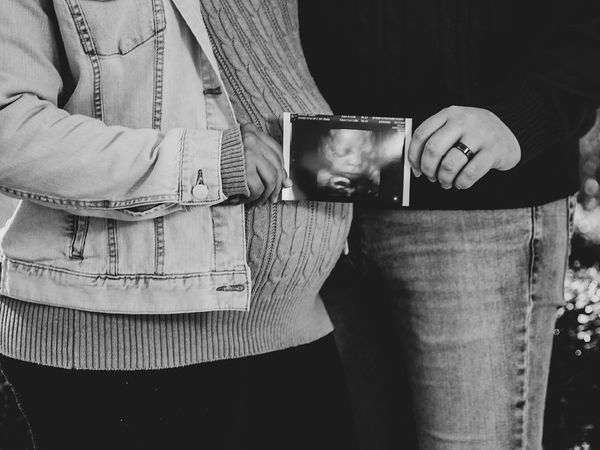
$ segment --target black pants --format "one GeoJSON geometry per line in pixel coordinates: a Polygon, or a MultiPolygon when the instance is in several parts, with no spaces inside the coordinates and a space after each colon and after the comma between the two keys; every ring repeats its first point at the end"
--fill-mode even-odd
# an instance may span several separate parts
{"type": "Polygon", "coordinates": [[[30,426],[37,449],[111,449],[205,449],[209,450],[234,449],[355,449],[356,445],[345,383],[333,337],[328,336],[311,344],[259,356],[202,364],[181,368],[150,371],[80,371],[51,368],[0,357],[1,367],[13,390],[30,426]]]}

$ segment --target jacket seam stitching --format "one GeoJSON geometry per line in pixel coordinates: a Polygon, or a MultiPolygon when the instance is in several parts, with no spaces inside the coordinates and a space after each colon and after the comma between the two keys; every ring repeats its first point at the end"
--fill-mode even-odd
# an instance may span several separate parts
{"type": "Polygon", "coordinates": [[[179,155],[179,171],[178,188],[178,192],[177,196],[180,203],[184,204],[183,195],[183,179],[184,163],[185,143],[188,130],[184,129],[180,136],[179,155]]]}
{"type": "Polygon", "coordinates": [[[178,196],[174,195],[148,196],[119,201],[101,200],[69,200],[57,197],[46,195],[41,195],[0,186],[0,191],[13,196],[30,200],[41,201],[45,203],[57,204],[72,207],[76,209],[87,209],[108,210],[113,209],[117,210],[120,208],[131,206],[141,206],[153,204],[159,202],[167,202],[171,201],[174,203],[178,203],[178,196]]]}
{"type": "Polygon", "coordinates": [[[115,51],[108,53],[101,52],[97,49],[91,34],[85,13],[78,0],[67,0],[69,8],[78,28],[80,40],[86,54],[93,54],[97,57],[101,58],[119,56],[124,56],[132,52],[147,43],[166,28],[166,23],[161,3],[159,10],[159,16],[157,17],[155,9],[153,7],[154,26],[149,36],[140,39],[125,51],[119,48],[115,51]],[[85,28],[79,28],[79,25],[85,25],[85,28]],[[77,17],[82,21],[77,24],[77,17]]]}
{"type": "MultiPolygon", "coordinates": [[[[153,129],[160,130],[162,125],[163,87],[164,47],[164,31],[161,30],[155,34],[154,41],[155,50],[154,69],[153,129]]],[[[164,223],[164,217],[156,217],[154,221],[155,247],[155,267],[154,272],[157,274],[163,274],[165,270],[164,223]]],[[[155,29],[162,28],[159,22],[163,16],[163,5],[162,0],[154,0],[152,5],[155,29]]]]}
{"type": "MultiPolygon", "coordinates": [[[[88,49],[91,51],[86,51],[91,65],[94,79],[93,84],[94,88],[93,95],[93,109],[94,115],[98,120],[103,121],[104,115],[102,100],[101,81],[101,74],[100,65],[94,43],[91,34],[90,28],[88,24],[84,13],[78,0],[73,3],[72,13],[75,13],[74,18],[76,22],[80,38],[86,42],[89,46],[84,46],[84,51],[88,49]]],[[[78,218],[73,241],[73,245],[78,244],[78,248],[72,247],[72,255],[82,260],[89,226],[89,220],[82,220],[78,218]]]]}
{"type": "Polygon", "coordinates": [[[108,252],[109,263],[108,272],[109,275],[118,275],[118,256],[117,233],[117,222],[113,219],[106,219],[106,224],[108,252]]]}
{"type": "Polygon", "coordinates": [[[165,275],[149,274],[138,274],[122,273],[117,275],[109,274],[102,274],[82,272],[77,272],[67,269],[60,268],[13,259],[5,257],[5,259],[15,265],[22,266],[29,268],[43,270],[60,273],[77,277],[86,278],[114,280],[127,279],[150,279],[157,280],[180,279],[199,278],[215,276],[238,275],[247,274],[245,269],[239,269],[219,271],[196,272],[184,273],[177,273],[165,275]]]}

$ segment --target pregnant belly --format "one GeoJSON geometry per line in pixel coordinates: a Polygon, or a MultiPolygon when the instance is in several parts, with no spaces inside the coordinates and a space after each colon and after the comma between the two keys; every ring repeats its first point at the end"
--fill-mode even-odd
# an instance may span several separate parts
{"type": "Polygon", "coordinates": [[[351,218],[351,205],[342,203],[308,202],[281,202],[274,205],[266,205],[246,209],[246,227],[248,262],[252,275],[253,297],[257,296],[273,298],[282,297],[289,299],[296,297],[307,297],[314,298],[337,261],[343,249],[349,231],[351,218]]]}

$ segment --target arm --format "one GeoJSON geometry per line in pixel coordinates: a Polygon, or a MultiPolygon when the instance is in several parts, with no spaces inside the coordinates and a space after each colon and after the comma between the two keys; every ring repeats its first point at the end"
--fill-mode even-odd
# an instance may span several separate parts
{"type": "Polygon", "coordinates": [[[26,199],[75,214],[109,217],[127,220],[141,220],[166,214],[187,205],[212,205],[225,200],[224,187],[232,195],[249,193],[245,182],[243,148],[238,126],[224,132],[186,129],[176,129],[163,133],[157,130],[143,129],[137,130],[114,126],[110,127],[90,117],[69,114],[57,106],[64,88],[62,76],[67,69],[60,57],[59,39],[51,0],[6,0],[0,22],[0,191],[17,198],[26,199]],[[201,181],[209,189],[206,198],[195,198],[192,188],[201,181]],[[221,181],[221,159],[225,165],[223,172],[229,176],[227,183],[221,181]]]}

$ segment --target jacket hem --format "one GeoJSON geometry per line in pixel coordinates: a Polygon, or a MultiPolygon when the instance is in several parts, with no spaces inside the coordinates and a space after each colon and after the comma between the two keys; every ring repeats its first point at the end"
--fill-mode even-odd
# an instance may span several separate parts
{"type": "Polygon", "coordinates": [[[219,311],[249,311],[251,288],[249,267],[237,270],[201,273],[162,275],[132,274],[113,275],[79,273],[43,265],[19,261],[4,257],[2,263],[2,269],[0,285],[0,295],[34,303],[92,312],[122,314],[174,314],[219,311]]]}

